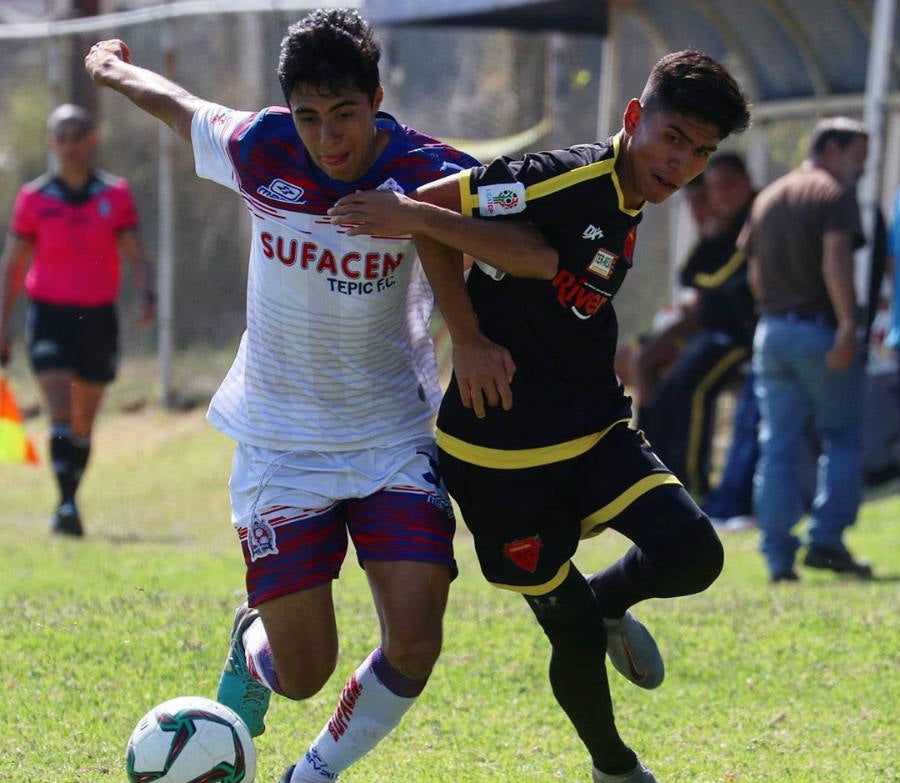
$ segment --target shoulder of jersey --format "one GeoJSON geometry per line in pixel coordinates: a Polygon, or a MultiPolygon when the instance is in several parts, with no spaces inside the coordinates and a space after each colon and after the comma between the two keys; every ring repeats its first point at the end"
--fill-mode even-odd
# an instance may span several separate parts
{"type": "Polygon", "coordinates": [[[251,143],[257,141],[268,141],[273,140],[299,147],[302,145],[288,109],[284,107],[269,107],[252,114],[245,124],[237,129],[236,140],[240,143],[251,143]]]}
{"type": "Polygon", "coordinates": [[[479,164],[477,160],[455,148],[428,135],[397,123],[396,138],[392,143],[394,155],[387,162],[378,177],[388,175],[393,180],[403,185],[403,190],[407,192],[426,182],[441,178],[479,164]]]}
{"type": "Polygon", "coordinates": [[[22,192],[26,193],[39,192],[48,186],[52,182],[53,177],[49,172],[45,172],[36,178],[23,184],[21,188],[22,192]]]}

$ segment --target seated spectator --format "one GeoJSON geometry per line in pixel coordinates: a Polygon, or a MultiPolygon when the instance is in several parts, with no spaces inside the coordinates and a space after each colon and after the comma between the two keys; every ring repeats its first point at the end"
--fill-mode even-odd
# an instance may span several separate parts
{"type": "MultiPolygon", "coordinates": [[[[616,351],[615,370],[620,380],[638,400],[652,398],[658,383],[684,347],[686,336],[677,325],[687,323],[685,308],[692,308],[695,298],[690,288],[690,294],[674,305],[669,305],[659,310],[654,317],[651,330],[624,344],[616,351]]],[[[704,183],[704,173],[685,185],[682,191],[699,238],[698,244],[714,235],[719,227],[709,205],[709,200],[704,183]]]]}
{"type": "Polygon", "coordinates": [[[706,170],[704,183],[713,219],[720,228],[711,235],[702,238],[687,260],[681,272],[681,284],[697,291],[695,304],[684,310],[681,318],[647,343],[642,352],[652,355],[674,339],[684,339],[685,343],[674,362],[655,386],[637,384],[638,426],[645,431],[655,450],[697,500],[709,490],[709,465],[716,400],[720,393],[750,357],[755,318],[753,301],[749,288],[744,254],[735,251],[736,240],[753,200],[754,189],[742,158],[735,153],[722,153],[713,157],[706,170]]]}

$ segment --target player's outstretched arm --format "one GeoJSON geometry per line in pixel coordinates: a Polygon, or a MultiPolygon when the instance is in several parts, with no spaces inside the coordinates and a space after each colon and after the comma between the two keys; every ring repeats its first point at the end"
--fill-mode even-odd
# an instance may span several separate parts
{"type": "Polygon", "coordinates": [[[169,125],[180,137],[189,142],[191,138],[191,123],[194,113],[205,102],[163,76],[147,69],[134,65],[127,45],[122,40],[112,39],[95,43],[85,58],[85,67],[92,80],[98,85],[110,88],[122,94],[140,108],[169,125]]]}
{"type": "Polygon", "coordinates": [[[343,197],[328,211],[334,223],[349,226],[348,234],[409,234],[423,235],[475,257],[512,276],[545,279],[552,279],[557,272],[558,254],[537,229],[527,223],[481,220],[462,215],[459,175],[453,175],[420,187],[412,198],[388,191],[371,191],[359,192],[343,197]]]}

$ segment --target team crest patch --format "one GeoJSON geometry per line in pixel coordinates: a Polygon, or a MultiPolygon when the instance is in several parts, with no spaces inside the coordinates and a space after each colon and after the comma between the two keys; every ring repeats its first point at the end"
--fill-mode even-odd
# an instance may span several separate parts
{"type": "Polygon", "coordinates": [[[483,216],[492,216],[518,213],[524,211],[526,204],[524,184],[517,182],[480,186],[477,191],[480,211],[483,216]]]}
{"type": "Polygon", "coordinates": [[[401,194],[405,192],[402,186],[393,178],[389,177],[376,188],[377,191],[389,191],[401,194]]]}
{"type": "Polygon", "coordinates": [[[247,531],[247,543],[252,561],[274,554],[278,554],[275,531],[274,527],[257,513],[255,513],[247,531]]]}
{"type": "Polygon", "coordinates": [[[602,278],[607,279],[612,275],[618,256],[605,249],[599,249],[588,266],[588,271],[602,278]]]}
{"type": "Polygon", "coordinates": [[[542,546],[541,540],[539,536],[532,536],[527,538],[517,540],[506,543],[503,547],[503,555],[509,559],[517,566],[523,570],[532,573],[536,570],[539,558],[539,552],[542,546]]]}

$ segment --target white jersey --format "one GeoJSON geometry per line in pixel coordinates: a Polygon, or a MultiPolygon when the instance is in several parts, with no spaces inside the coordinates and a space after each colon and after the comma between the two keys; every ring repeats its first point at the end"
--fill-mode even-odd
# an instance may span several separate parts
{"type": "Polygon", "coordinates": [[[216,428],[238,441],[275,450],[343,451],[390,445],[430,436],[440,394],[435,354],[427,326],[434,301],[410,237],[347,236],[346,229],[332,225],[324,212],[339,198],[359,189],[386,189],[407,193],[424,183],[477,163],[472,159],[379,113],[375,122],[393,136],[378,160],[360,181],[347,183],[331,180],[312,164],[286,109],[272,108],[250,114],[207,103],[194,114],[191,133],[197,174],[240,192],[251,214],[252,230],[247,293],[247,327],[229,372],[211,401],[207,417],[216,428]]]}

